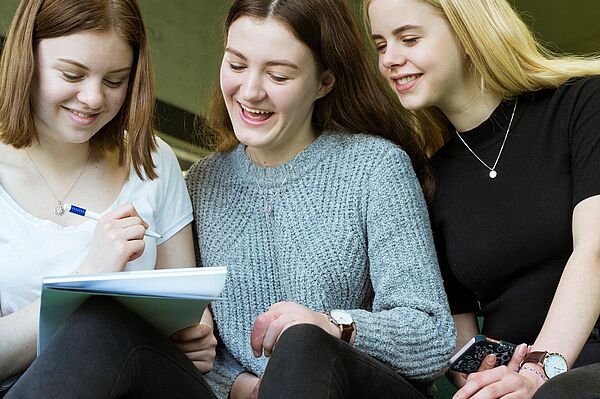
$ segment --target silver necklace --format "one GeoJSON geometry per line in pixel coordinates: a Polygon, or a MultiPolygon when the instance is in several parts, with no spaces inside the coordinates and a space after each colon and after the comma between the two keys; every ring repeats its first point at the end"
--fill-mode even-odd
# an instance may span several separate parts
{"type": "Polygon", "coordinates": [[[496,167],[500,158],[508,136],[512,123],[515,113],[517,106],[517,100],[515,100],[515,103],[508,126],[506,132],[504,139],[497,157],[494,163],[491,167],[482,160],[470,147],[461,136],[457,129],[455,130],[457,135],[462,142],[466,147],[475,157],[475,158],[489,170],[489,176],[492,180],[497,177],[496,167]]]}
{"type": "Polygon", "coordinates": [[[52,209],[53,213],[58,216],[62,216],[65,212],[63,204],[67,196],[68,196],[82,176],[88,165],[91,154],[91,150],[89,153],[85,163],[79,174],[62,198],[59,198],[40,172],[35,163],[29,154],[27,150],[24,150],[29,160],[40,179],[44,183],[48,190],[57,201],[56,205],[52,209]]]}
{"type": "MultiPolygon", "coordinates": [[[[264,203],[263,207],[264,213],[271,214],[273,210],[273,202],[270,196],[267,196],[260,183],[258,178],[254,177],[253,180],[257,186],[264,203]]],[[[300,151],[293,159],[286,164],[286,174],[282,180],[279,186],[283,187],[288,181],[293,172],[293,167],[289,164],[294,162],[298,157],[302,151],[300,151]]],[[[252,159],[251,155],[247,152],[246,148],[246,153],[251,162],[256,164],[252,159]]],[[[264,178],[266,170],[263,166],[261,170],[264,178]]]]}

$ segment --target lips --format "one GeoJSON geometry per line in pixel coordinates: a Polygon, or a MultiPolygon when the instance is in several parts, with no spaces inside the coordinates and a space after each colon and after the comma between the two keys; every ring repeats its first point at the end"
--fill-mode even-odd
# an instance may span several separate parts
{"type": "Polygon", "coordinates": [[[251,124],[261,124],[267,121],[274,113],[270,111],[249,107],[238,102],[240,106],[241,110],[242,119],[247,122],[251,124]]]}
{"type": "Polygon", "coordinates": [[[88,126],[95,122],[99,114],[100,113],[87,113],[66,107],[62,107],[67,111],[67,114],[70,118],[76,125],[83,126],[88,126]]]}
{"type": "Polygon", "coordinates": [[[406,75],[396,76],[390,77],[395,84],[396,91],[403,92],[407,91],[411,89],[417,84],[418,80],[423,74],[410,74],[406,75]]]}

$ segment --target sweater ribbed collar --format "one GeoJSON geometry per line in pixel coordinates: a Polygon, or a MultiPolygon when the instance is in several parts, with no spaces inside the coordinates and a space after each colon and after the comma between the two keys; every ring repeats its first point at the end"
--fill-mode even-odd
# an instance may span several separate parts
{"type": "Polygon", "coordinates": [[[323,132],[306,148],[295,157],[286,163],[272,167],[264,167],[256,165],[247,157],[245,150],[247,145],[241,144],[231,153],[234,169],[233,173],[242,180],[247,180],[254,183],[258,182],[264,188],[281,186],[283,182],[290,182],[302,178],[325,157],[331,155],[337,145],[340,133],[328,132],[323,132]]]}

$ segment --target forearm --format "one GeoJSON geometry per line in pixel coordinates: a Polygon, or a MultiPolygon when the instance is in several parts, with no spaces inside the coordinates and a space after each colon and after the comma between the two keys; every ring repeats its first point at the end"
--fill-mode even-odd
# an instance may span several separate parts
{"type": "Polygon", "coordinates": [[[566,359],[570,367],[575,362],[600,313],[600,255],[597,250],[593,250],[589,248],[582,248],[573,252],[562,275],[561,279],[543,326],[533,346],[533,350],[551,351],[561,353],[566,359]]]}
{"type": "Polygon", "coordinates": [[[0,360],[0,381],[4,380],[23,371],[32,363],[36,356],[37,337],[37,333],[39,313],[39,300],[36,301],[15,313],[0,318],[0,360]]]}

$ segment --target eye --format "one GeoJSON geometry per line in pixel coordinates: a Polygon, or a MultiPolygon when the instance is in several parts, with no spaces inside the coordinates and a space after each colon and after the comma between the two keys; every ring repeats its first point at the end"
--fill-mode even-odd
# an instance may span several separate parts
{"type": "Polygon", "coordinates": [[[241,71],[246,68],[245,67],[244,65],[236,63],[228,62],[229,66],[230,69],[234,71],[241,71]]]}
{"type": "Polygon", "coordinates": [[[273,73],[269,73],[270,78],[275,82],[278,83],[283,83],[289,80],[290,79],[286,76],[278,74],[273,73]]]}
{"type": "Polygon", "coordinates": [[[61,73],[63,79],[69,82],[76,82],[80,81],[83,77],[83,76],[76,74],[62,71],[61,73]]]}
{"type": "Polygon", "coordinates": [[[104,78],[104,83],[107,87],[112,88],[117,88],[123,85],[125,81],[125,80],[116,81],[105,79],[104,78]]]}
{"type": "Polygon", "coordinates": [[[385,42],[381,42],[379,43],[375,43],[375,48],[378,53],[385,53],[386,48],[386,44],[385,42]]]}
{"type": "Polygon", "coordinates": [[[413,46],[417,44],[419,37],[406,37],[402,39],[402,42],[406,45],[410,47],[411,46],[413,46]]]}

